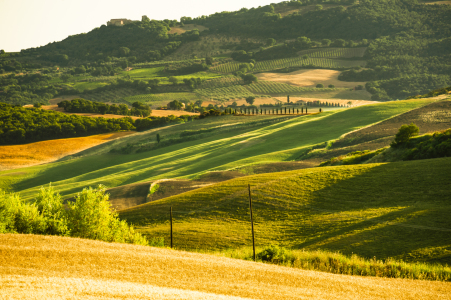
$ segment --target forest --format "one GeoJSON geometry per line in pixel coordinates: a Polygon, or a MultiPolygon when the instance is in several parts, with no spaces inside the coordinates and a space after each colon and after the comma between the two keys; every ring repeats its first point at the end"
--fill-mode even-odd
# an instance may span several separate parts
{"type": "MultiPolygon", "coordinates": [[[[366,82],[366,89],[371,95],[372,100],[388,100],[403,99],[422,94],[451,84],[451,9],[448,5],[425,5],[415,0],[364,0],[357,2],[353,0],[313,0],[295,1],[291,0],[260,7],[230,12],[222,12],[196,18],[186,17],[176,20],[150,20],[146,18],[121,26],[100,26],[87,33],[70,36],[62,41],[35,48],[25,49],[18,53],[0,53],[0,102],[18,105],[45,103],[54,96],[75,94],[88,99],[90,94],[125,88],[131,89],[130,95],[187,91],[211,98],[207,91],[201,91],[203,82],[221,70],[223,76],[250,77],[264,70],[254,67],[264,61],[272,67],[271,60],[299,57],[307,61],[309,54],[301,54],[307,51],[334,48],[360,49],[367,47],[362,60],[366,60],[366,65],[348,66],[334,65],[334,69],[343,71],[339,77],[341,81],[366,82]],[[149,78],[132,78],[125,69],[161,68],[149,78]],[[202,31],[196,29],[179,33],[170,33],[173,27],[182,27],[187,24],[209,28],[202,31]],[[195,54],[181,55],[185,49],[197,49],[195,54]],[[221,50],[214,56],[210,56],[212,46],[221,50]],[[174,56],[183,59],[174,61],[174,56]],[[293,12],[285,15],[286,10],[293,12]]],[[[304,68],[325,68],[324,64],[314,65],[305,63],[286,70],[296,70],[304,68]]],[[[285,67],[275,67],[269,71],[279,71],[285,67]]],[[[119,102],[126,103],[125,99],[117,98],[119,102]]],[[[358,58],[345,58],[351,61],[358,58]]]]}

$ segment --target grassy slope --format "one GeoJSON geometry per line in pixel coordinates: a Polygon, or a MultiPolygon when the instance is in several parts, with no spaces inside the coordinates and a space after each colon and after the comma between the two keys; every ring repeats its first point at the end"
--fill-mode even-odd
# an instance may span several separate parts
{"type": "MultiPolygon", "coordinates": [[[[0,187],[20,192],[24,198],[31,198],[40,186],[50,183],[64,195],[70,195],[87,186],[91,186],[101,183],[111,187],[154,179],[184,177],[192,178],[207,171],[231,169],[251,164],[293,160],[303,148],[335,139],[350,131],[388,118],[398,114],[426,104],[434,100],[417,100],[415,101],[402,101],[364,106],[350,109],[297,118],[247,131],[225,133],[199,140],[174,145],[149,152],[131,155],[105,155],[85,157],[69,161],[22,169],[20,174],[9,176],[7,172],[1,172],[2,179],[0,187]]],[[[207,126],[214,126],[215,118],[210,118],[205,121],[207,126]]],[[[229,116],[231,122],[235,121],[237,117],[229,116]]],[[[184,130],[184,125],[179,125],[180,132],[184,130]]],[[[223,118],[218,118],[218,122],[224,122],[223,118]]]]}
{"type": "Polygon", "coordinates": [[[355,254],[369,258],[376,256],[379,260],[390,257],[411,261],[421,261],[451,263],[451,225],[448,188],[451,181],[451,158],[438,159],[405,162],[316,168],[278,173],[255,175],[233,179],[228,181],[142,205],[121,212],[120,217],[138,225],[139,230],[150,236],[162,236],[168,241],[169,229],[168,218],[169,206],[173,207],[175,220],[174,227],[175,245],[180,248],[213,250],[251,246],[247,184],[252,186],[256,244],[261,247],[274,243],[297,249],[318,249],[342,252],[347,255],[355,254]]]}
{"type": "Polygon", "coordinates": [[[0,235],[0,282],[2,298],[13,299],[99,299],[219,299],[225,300],[252,299],[396,299],[449,299],[451,288],[449,283],[426,281],[338,275],[296,269],[207,255],[147,247],[50,236],[20,235],[0,235]]]}

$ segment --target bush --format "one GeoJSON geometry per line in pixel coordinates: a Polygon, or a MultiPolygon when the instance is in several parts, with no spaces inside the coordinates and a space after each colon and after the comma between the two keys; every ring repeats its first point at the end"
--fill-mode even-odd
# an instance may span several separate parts
{"type": "Polygon", "coordinates": [[[402,125],[395,137],[394,141],[391,144],[392,147],[397,147],[401,145],[405,145],[410,139],[410,138],[419,134],[419,128],[413,123],[409,124],[411,125],[402,125]]]}
{"type": "Polygon", "coordinates": [[[334,88],[336,87],[332,84],[328,85],[328,88],[334,88]]]}
{"type": "Polygon", "coordinates": [[[105,188],[101,186],[97,189],[85,189],[77,195],[75,201],[68,204],[68,210],[64,208],[63,201],[60,195],[54,191],[51,186],[47,189],[42,187],[34,202],[30,204],[23,202],[17,194],[10,194],[0,191],[0,233],[11,233],[42,234],[68,236],[100,240],[111,242],[118,242],[144,245],[148,244],[147,240],[124,221],[119,220],[117,213],[111,210],[108,200],[109,196],[105,192],[105,188]]]}
{"type": "Polygon", "coordinates": [[[317,83],[316,88],[324,88],[324,85],[322,84],[318,84],[317,83]]]}
{"type": "Polygon", "coordinates": [[[271,262],[283,262],[288,261],[290,260],[292,255],[290,251],[285,248],[277,246],[278,245],[270,245],[270,246],[266,248],[262,251],[256,254],[256,255],[259,260],[271,262]]]}

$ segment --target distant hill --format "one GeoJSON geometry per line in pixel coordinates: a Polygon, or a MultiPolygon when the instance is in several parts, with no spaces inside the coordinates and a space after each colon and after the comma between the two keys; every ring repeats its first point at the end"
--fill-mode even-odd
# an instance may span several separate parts
{"type": "MultiPolygon", "coordinates": [[[[342,0],[325,1],[321,0],[287,1],[265,6],[231,12],[222,12],[196,18],[182,17],[180,21],[172,20],[155,21],[143,17],[142,21],[131,21],[121,26],[102,26],[87,33],[71,36],[62,41],[37,48],[24,49],[19,53],[0,53],[0,73],[15,73],[38,77],[21,79],[5,76],[0,80],[0,84],[6,91],[0,95],[0,100],[7,103],[24,104],[47,101],[56,95],[75,94],[107,85],[119,78],[132,78],[128,68],[163,68],[153,75],[159,79],[160,84],[154,82],[141,91],[130,91],[130,95],[162,92],[187,91],[200,88],[187,84],[182,88],[171,86],[171,90],[165,89],[170,84],[161,80],[171,76],[191,75],[195,78],[219,73],[223,76],[235,76],[266,71],[291,71],[308,68],[328,68],[343,71],[338,79],[350,82],[361,82],[374,100],[396,100],[424,94],[431,90],[451,86],[451,7],[447,5],[431,5],[421,4],[414,0],[364,0],[360,1],[342,0]],[[347,57],[341,61],[327,59],[332,55],[322,50],[332,48],[352,48],[367,47],[363,57],[347,57]],[[37,79],[35,86],[28,83],[37,79]],[[206,72],[200,76],[200,69],[206,72]],[[310,57],[310,53],[315,57],[314,61],[310,57]]],[[[147,81],[155,78],[138,78],[147,81]]],[[[180,82],[187,78],[175,78],[180,82]]],[[[213,93],[207,98],[216,98],[213,93]]]]}

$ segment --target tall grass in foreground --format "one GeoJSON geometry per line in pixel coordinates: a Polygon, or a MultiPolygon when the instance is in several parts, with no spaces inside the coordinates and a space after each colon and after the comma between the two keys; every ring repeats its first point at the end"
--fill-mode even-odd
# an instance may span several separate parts
{"type": "MultiPolygon", "coordinates": [[[[446,265],[419,263],[410,263],[389,259],[382,261],[375,258],[368,260],[355,255],[348,257],[339,253],[335,253],[318,250],[314,251],[292,250],[277,246],[272,245],[268,247],[256,249],[257,257],[257,261],[308,270],[322,271],[337,274],[397,278],[428,280],[439,281],[451,281],[451,268],[446,265]]],[[[253,253],[251,247],[247,248],[234,249],[218,252],[213,252],[212,254],[238,259],[253,260],[253,253]]]]}

